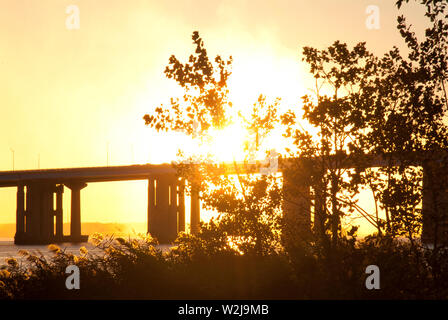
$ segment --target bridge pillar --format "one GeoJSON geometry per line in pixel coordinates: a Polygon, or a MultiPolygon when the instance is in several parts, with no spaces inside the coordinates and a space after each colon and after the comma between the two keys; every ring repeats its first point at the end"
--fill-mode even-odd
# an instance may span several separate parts
{"type": "Polygon", "coordinates": [[[326,207],[327,203],[326,190],[324,186],[320,183],[318,183],[313,187],[314,191],[314,229],[315,233],[323,238],[326,232],[325,228],[326,214],[326,207]]]}
{"type": "Polygon", "coordinates": [[[82,241],[80,240],[86,236],[81,236],[81,210],[80,191],[88,185],[83,182],[73,182],[71,183],[65,184],[71,191],[71,210],[70,233],[70,240],[73,241],[78,241],[76,240],[82,241]]]}
{"type": "Polygon", "coordinates": [[[176,239],[179,228],[179,221],[182,222],[182,215],[184,215],[184,210],[180,204],[179,200],[184,196],[180,195],[179,182],[175,174],[165,174],[151,177],[148,180],[148,232],[161,243],[171,243],[176,239]]]}
{"type": "Polygon", "coordinates": [[[24,202],[25,198],[24,193],[24,186],[23,184],[19,184],[17,188],[17,199],[16,220],[16,230],[15,239],[18,239],[23,238],[25,231],[25,206],[24,202]]]}
{"type": "Polygon", "coordinates": [[[27,227],[28,233],[31,237],[38,238],[40,235],[40,226],[41,222],[40,207],[40,190],[37,184],[29,184],[27,187],[27,227]]]}
{"type": "Polygon", "coordinates": [[[63,237],[63,199],[64,185],[58,185],[56,188],[56,208],[54,212],[56,223],[55,233],[55,237],[59,239],[63,237]]]}
{"type": "Polygon", "coordinates": [[[31,182],[26,184],[26,210],[24,210],[24,197],[25,199],[23,184],[18,186],[17,199],[17,227],[15,239],[15,244],[47,244],[54,241],[54,225],[53,194],[55,189],[55,185],[49,182],[41,183],[31,182]]]}
{"type": "Polygon", "coordinates": [[[156,185],[157,181],[153,178],[149,178],[148,181],[148,198],[147,219],[147,229],[151,236],[154,236],[154,223],[156,200],[155,189],[156,191],[156,185]]]}
{"type": "Polygon", "coordinates": [[[53,197],[55,185],[44,185],[40,191],[41,193],[40,197],[41,205],[41,212],[40,210],[41,218],[41,232],[42,238],[49,242],[53,240],[54,234],[54,218],[53,197]]]}
{"type": "Polygon", "coordinates": [[[448,172],[445,161],[426,161],[423,166],[423,183],[422,206],[422,217],[423,221],[422,234],[422,238],[423,242],[439,245],[448,245],[448,172]]]}
{"type": "Polygon", "coordinates": [[[191,234],[198,234],[199,232],[200,216],[200,203],[199,192],[198,188],[193,185],[191,189],[191,200],[190,221],[190,230],[191,234]]]}
{"type": "Polygon", "coordinates": [[[283,184],[283,199],[282,208],[283,212],[282,235],[283,241],[286,246],[293,246],[305,240],[309,239],[311,228],[311,186],[309,170],[303,170],[301,162],[294,165],[300,165],[300,170],[298,169],[287,168],[282,172],[283,184]]]}
{"type": "Polygon", "coordinates": [[[185,182],[183,179],[178,182],[177,190],[178,194],[178,232],[185,232],[185,182]]]}

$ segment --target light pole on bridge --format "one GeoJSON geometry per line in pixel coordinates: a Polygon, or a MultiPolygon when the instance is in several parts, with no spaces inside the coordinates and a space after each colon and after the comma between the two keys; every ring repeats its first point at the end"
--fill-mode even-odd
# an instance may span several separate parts
{"type": "Polygon", "coordinates": [[[15,168],[15,152],[11,147],[10,149],[12,153],[12,161],[13,169],[12,169],[14,172],[15,168]]]}

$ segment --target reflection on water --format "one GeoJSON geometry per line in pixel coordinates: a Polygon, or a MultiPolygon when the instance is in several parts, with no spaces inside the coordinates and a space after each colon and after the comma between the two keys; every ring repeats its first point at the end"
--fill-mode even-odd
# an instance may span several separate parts
{"type": "MultiPolygon", "coordinates": [[[[42,253],[46,257],[50,257],[54,254],[48,250],[48,245],[14,245],[14,238],[0,238],[0,265],[5,264],[5,259],[13,257],[20,261],[24,262],[26,258],[23,257],[18,254],[18,250],[26,250],[31,253],[42,253]]],[[[89,252],[90,254],[97,255],[101,255],[103,251],[97,248],[90,243],[86,242],[84,243],[62,243],[58,245],[61,249],[68,253],[79,255],[79,249],[84,246],[89,252]]],[[[161,249],[164,252],[168,251],[171,246],[169,245],[158,245],[157,247],[161,249]]]]}

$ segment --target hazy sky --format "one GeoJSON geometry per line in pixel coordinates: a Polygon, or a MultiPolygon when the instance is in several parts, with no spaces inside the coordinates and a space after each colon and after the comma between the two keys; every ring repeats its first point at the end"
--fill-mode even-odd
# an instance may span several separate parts
{"type": "MultiPolygon", "coordinates": [[[[11,170],[13,151],[15,169],[30,169],[41,168],[98,166],[107,164],[108,152],[110,165],[170,161],[180,144],[176,136],[156,134],[143,125],[142,115],[180,91],[175,84],[165,78],[163,72],[171,53],[184,60],[192,52],[191,33],[198,29],[210,55],[234,56],[234,66],[230,86],[234,103],[241,106],[250,105],[261,92],[270,97],[281,96],[286,104],[295,104],[311,85],[307,67],[300,63],[302,46],[326,47],[338,39],[352,45],[365,40],[369,49],[381,55],[394,45],[404,47],[396,28],[396,17],[399,13],[392,0],[249,1],[177,0],[170,1],[122,0],[0,0],[0,132],[0,170],[11,170]],[[366,28],[366,9],[371,4],[380,9],[380,29],[366,28]],[[66,21],[74,12],[65,13],[70,4],[79,9],[79,29],[67,29],[66,21]]],[[[82,221],[124,222],[129,221],[146,221],[146,182],[90,184],[82,193],[82,221]]],[[[0,190],[1,222],[15,222],[15,189],[0,190]]],[[[413,24],[422,29],[424,10],[421,6],[412,5],[404,12],[413,24]]],[[[64,218],[68,216],[70,190],[66,190],[64,218]]]]}

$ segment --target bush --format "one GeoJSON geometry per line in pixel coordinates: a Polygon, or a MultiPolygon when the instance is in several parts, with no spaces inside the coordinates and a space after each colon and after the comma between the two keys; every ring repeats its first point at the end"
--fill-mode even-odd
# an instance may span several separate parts
{"type": "Polygon", "coordinates": [[[177,247],[165,253],[156,247],[156,242],[149,237],[128,239],[97,236],[92,240],[102,253],[94,255],[81,248],[79,256],[68,253],[54,245],[48,246],[53,255],[47,259],[40,253],[19,252],[26,258],[27,263],[20,263],[11,257],[0,271],[0,298],[5,299],[418,299],[438,299],[447,297],[447,250],[441,250],[437,252],[414,248],[408,243],[382,237],[369,237],[363,240],[345,238],[329,250],[320,247],[317,242],[300,243],[288,251],[263,255],[242,254],[228,246],[221,247],[215,242],[205,242],[201,237],[183,234],[179,237],[177,247]],[[365,269],[370,264],[379,265],[381,273],[381,290],[367,290],[364,283],[366,278],[365,269]],[[66,290],[66,266],[76,264],[80,270],[80,290],[66,290]]]}

